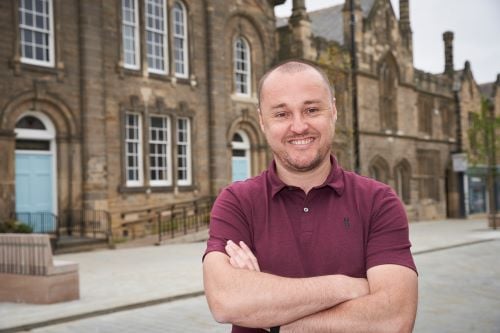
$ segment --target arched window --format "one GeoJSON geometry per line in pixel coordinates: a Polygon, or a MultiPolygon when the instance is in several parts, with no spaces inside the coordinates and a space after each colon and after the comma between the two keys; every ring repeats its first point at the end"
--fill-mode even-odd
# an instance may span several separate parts
{"type": "Polygon", "coordinates": [[[235,38],[233,49],[234,76],[235,88],[235,93],[243,95],[251,95],[251,68],[250,49],[249,45],[245,39],[241,37],[235,38]]]}
{"type": "Polygon", "coordinates": [[[241,131],[237,131],[233,136],[231,144],[232,146],[232,182],[249,178],[251,174],[250,159],[250,142],[245,132],[241,131]]]}
{"type": "Polygon", "coordinates": [[[406,204],[410,204],[411,199],[410,198],[410,179],[411,175],[410,164],[405,160],[404,160],[397,164],[394,170],[395,182],[396,191],[402,201],[406,204]]]}
{"type": "Polygon", "coordinates": [[[382,63],[380,67],[379,74],[380,114],[381,130],[390,130],[394,132],[397,131],[397,124],[398,120],[397,113],[397,97],[398,79],[397,74],[398,72],[396,63],[392,57],[387,57],[382,63]]]}
{"type": "Polygon", "coordinates": [[[172,12],[172,20],[173,42],[174,66],[176,76],[184,78],[188,78],[188,62],[187,21],[186,9],[183,3],[179,1],[175,1],[172,12]]]}
{"type": "Polygon", "coordinates": [[[389,168],[388,163],[382,157],[378,156],[374,158],[370,164],[369,169],[369,174],[370,178],[372,178],[384,183],[388,183],[389,168]]]}

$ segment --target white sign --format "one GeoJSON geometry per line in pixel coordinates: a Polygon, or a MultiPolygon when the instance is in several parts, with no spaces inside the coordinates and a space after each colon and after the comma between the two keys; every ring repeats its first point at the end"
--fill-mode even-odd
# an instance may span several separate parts
{"type": "Polygon", "coordinates": [[[467,171],[468,166],[467,155],[464,153],[455,153],[457,154],[452,154],[452,157],[453,171],[458,172],[463,172],[467,171]]]}

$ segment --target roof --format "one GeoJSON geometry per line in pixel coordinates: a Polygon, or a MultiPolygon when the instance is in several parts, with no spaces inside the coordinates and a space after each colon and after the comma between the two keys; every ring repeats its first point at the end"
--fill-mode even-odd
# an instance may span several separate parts
{"type": "Polygon", "coordinates": [[[492,97],[493,93],[493,88],[495,84],[495,82],[491,82],[489,83],[479,84],[478,86],[480,91],[482,95],[489,98],[492,97]]]}
{"type": "MultiPolygon", "coordinates": [[[[311,23],[312,32],[314,36],[324,38],[329,41],[335,41],[342,45],[344,42],[343,17],[342,11],[344,4],[333,6],[314,11],[308,12],[311,23]]],[[[365,18],[369,15],[374,3],[377,0],[360,0],[361,9],[365,18]]],[[[278,17],[276,21],[276,27],[279,28],[287,25],[289,19],[285,17],[278,17]]]]}

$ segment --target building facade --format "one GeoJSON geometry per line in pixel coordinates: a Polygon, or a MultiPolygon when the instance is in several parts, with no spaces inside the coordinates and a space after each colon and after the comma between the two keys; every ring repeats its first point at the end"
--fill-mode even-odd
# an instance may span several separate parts
{"type": "MultiPolygon", "coordinates": [[[[360,173],[383,181],[394,187],[406,205],[410,218],[414,220],[453,216],[460,204],[457,198],[457,178],[451,169],[451,153],[456,151],[458,118],[467,127],[467,116],[457,117],[453,86],[456,76],[452,60],[452,34],[444,35],[447,52],[447,66],[443,74],[428,74],[414,68],[412,58],[412,35],[407,1],[401,1],[401,19],[397,20],[389,0],[364,0],[353,3],[357,23],[355,33],[357,70],[351,71],[350,3],[307,14],[303,1],[294,1],[293,15],[287,20],[275,20],[274,8],[285,0],[115,0],[111,1],[10,0],[0,2],[0,26],[2,30],[0,60],[0,217],[5,220],[16,213],[45,211],[62,218],[75,208],[109,212],[114,237],[130,237],[128,222],[138,220],[142,213],[164,206],[211,198],[232,181],[257,175],[268,166],[271,156],[259,127],[257,112],[257,82],[267,69],[280,60],[293,56],[315,61],[329,73],[334,84],[339,111],[338,132],[334,145],[339,160],[346,169],[354,169],[356,153],[360,162],[360,173]],[[353,88],[358,107],[357,118],[353,112],[353,88]],[[359,149],[352,145],[356,134],[359,138],[359,149]],[[354,131],[352,125],[356,117],[359,127],[354,131]]],[[[459,100],[462,109],[472,110],[480,95],[476,84],[466,67],[461,73],[461,96],[472,90],[472,96],[459,100]]]]}
{"type": "Polygon", "coordinates": [[[462,216],[471,213],[467,174],[462,174],[453,168],[453,156],[471,151],[467,132],[470,125],[470,113],[479,113],[482,96],[472,74],[468,61],[462,70],[455,70],[453,63],[453,32],[443,33],[445,65],[442,73],[432,74],[416,69],[413,64],[412,33],[408,0],[400,1],[400,19],[396,17],[390,1],[376,0],[348,0],[343,4],[311,12],[306,12],[305,1],[294,1],[293,13],[289,19],[279,19],[277,23],[281,58],[299,56],[315,61],[329,71],[335,86],[337,102],[340,115],[339,131],[344,134],[337,138],[336,152],[345,168],[357,169],[362,174],[379,180],[392,186],[403,200],[410,220],[420,220],[462,216]],[[354,29],[351,23],[354,18],[354,29]]]}

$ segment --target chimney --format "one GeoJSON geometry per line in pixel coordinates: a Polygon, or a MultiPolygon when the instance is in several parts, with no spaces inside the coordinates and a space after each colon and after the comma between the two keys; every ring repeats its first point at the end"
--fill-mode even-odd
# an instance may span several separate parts
{"type": "Polygon", "coordinates": [[[443,35],[444,44],[445,48],[445,68],[444,72],[449,75],[453,75],[454,70],[453,57],[453,40],[454,36],[453,32],[449,31],[446,31],[443,35]]]}
{"type": "Polygon", "coordinates": [[[305,4],[305,0],[293,0],[292,14],[289,20],[289,27],[292,37],[291,54],[292,56],[312,60],[316,58],[316,50],[313,44],[313,40],[311,22],[307,13],[305,4]]]}

